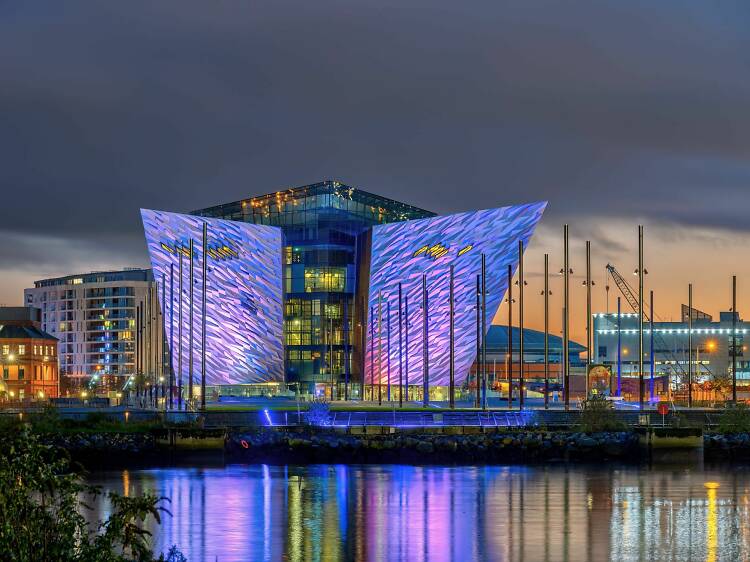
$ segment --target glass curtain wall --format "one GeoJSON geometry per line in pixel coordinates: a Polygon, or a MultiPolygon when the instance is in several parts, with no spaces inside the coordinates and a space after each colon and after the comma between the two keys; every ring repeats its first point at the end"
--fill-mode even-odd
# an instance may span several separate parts
{"type": "Polygon", "coordinates": [[[300,382],[303,391],[311,391],[317,383],[344,383],[346,368],[345,350],[348,343],[351,382],[360,380],[359,367],[351,358],[359,344],[354,337],[354,328],[360,313],[356,308],[355,298],[359,260],[357,238],[374,225],[434,216],[433,213],[356,189],[335,181],[327,181],[192,212],[196,215],[281,227],[285,236],[283,263],[285,350],[286,378],[289,383],[300,382]]]}

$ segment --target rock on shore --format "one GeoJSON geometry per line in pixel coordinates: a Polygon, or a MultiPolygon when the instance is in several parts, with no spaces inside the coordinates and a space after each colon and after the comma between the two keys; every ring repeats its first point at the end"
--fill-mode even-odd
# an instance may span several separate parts
{"type": "Polygon", "coordinates": [[[573,433],[567,432],[517,431],[455,435],[401,433],[378,435],[354,435],[322,430],[295,432],[272,430],[230,433],[227,438],[225,452],[229,460],[248,462],[305,463],[340,462],[344,463],[485,464],[498,464],[555,461],[593,462],[608,459],[630,460],[637,452],[637,437],[629,432],[573,433]]]}
{"type": "Polygon", "coordinates": [[[704,434],[704,459],[711,461],[739,461],[746,462],[750,461],[750,434],[746,433],[738,433],[734,434],[704,434]]]}

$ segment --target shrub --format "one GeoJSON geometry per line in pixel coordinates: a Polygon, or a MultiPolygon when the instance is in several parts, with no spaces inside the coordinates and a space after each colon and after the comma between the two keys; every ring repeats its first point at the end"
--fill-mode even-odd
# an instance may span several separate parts
{"type": "Polygon", "coordinates": [[[613,403],[597,395],[593,395],[592,397],[582,402],[581,426],[581,430],[585,432],[618,431],[625,429],[625,424],[617,420],[613,405],[613,403]]]}
{"type": "Polygon", "coordinates": [[[717,430],[722,433],[746,433],[750,432],[750,409],[745,403],[740,403],[734,406],[728,407],[720,417],[717,430]]]}
{"type": "Polygon", "coordinates": [[[45,404],[43,408],[40,412],[28,414],[26,421],[31,423],[35,431],[41,433],[52,432],[59,428],[61,421],[57,409],[53,406],[49,404],[45,404]]]}
{"type": "MultiPolygon", "coordinates": [[[[149,544],[150,533],[144,528],[144,524],[150,517],[160,522],[161,514],[166,511],[162,504],[166,499],[147,494],[142,496],[126,497],[113,493],[108,494],[112,507],[109,517],[92,528],[87,523],[82,513],[89,508],[85,500],[102,492],[96,488],[85,484],[81,475],[74,472],[65,451],[43,444],[24,426],[19,431],[0,435],[0,559],[19,561],[45,560],[76,561],[104,561],[123,562],[127,560],[154,561],[154,555],[149,544]]],[[[174,547],[163,560],[178,562],[185,559],[174,547]]]]}

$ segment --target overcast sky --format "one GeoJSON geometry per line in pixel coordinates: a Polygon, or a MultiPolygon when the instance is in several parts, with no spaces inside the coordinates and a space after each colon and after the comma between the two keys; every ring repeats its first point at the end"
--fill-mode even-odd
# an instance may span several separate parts
{"type": "MultiPolygon", "coordinates": [[[[712,313],[729,306],[730,275],[739,274],[741,305],[750,291],[750,155],[750,6],[749,2],[531,1],[379,0],[245,1],[0,2],[0,274],[0,303],[20,304],[23,288],[39,278],[105,268],[147,264],[138,211],[139,207],[185,211],[330,178],[442,213],[538,200],[551,203],[527,256],[536,304],[542,252],[550,252],[553,269],[560,269],[562,223],[570,222],[576,275],[583,273],[583,240],[592,239],[598,308],[605,308],[604,266],[609,260],[628,273],[636,266],[636,224],[645,223],[648,279],[662,317],[677,316],[690,280],[696,284],[696,305],[712,313]]],[[[574,285],[574,306],[584,304],[579,280],[574,285]]],[[[531,322],[539,320],[538,307],[529,303],[531,322]]]]}

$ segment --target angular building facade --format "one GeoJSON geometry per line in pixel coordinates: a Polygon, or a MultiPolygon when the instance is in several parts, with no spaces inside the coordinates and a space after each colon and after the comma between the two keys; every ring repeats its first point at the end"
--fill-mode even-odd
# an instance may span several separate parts
{"type": "Polygon", "coordinates": [[[198,374],[201,357],[203,268],[205,256],[206,274],[206,340],[205,355],[207,384],[231,388],[227,393],[242,394],[241,386],[285,382],[308,392],[318,385],[331,385],[339,396],[357,396],[367,384],[387,384],[389,366],[392,383],[397,379],[400,359],[403,376],[408,361],[409,384],[422,384],[423,358],[427,356],[430,386],[448,384],[448,270],[454,264],[456,385],[464,383],[475,355],[476,275],[480,273],[481,255],[486,257],[487,289],[485,316],[487,329],[507,289],[507,266],[517,264],[519,239],[526,246],[544,210],[545,202],[444,216],[356,189],[332,180],[205,209],[186,215],[144,210],[142,215],[154,276],[164,303],[165,337],[173,342],[173,363],[178,378],[187,376],[190,355],[188,337],[190,239],[193,243],[193,372],[198,374]],[[423,274],[428,298],[426,350],[424,345],[423,274]],[[402,291],[401,315],[397,298],[399,283],[402,291]],[[179,290],[179,269],[182,260],[182,294],[179,290]],[[204,224],[207,238],[206,253],[202,245],[204,224]],[[398,340],[401,319],[401,346],[398,340]]]}
{"type": "Polygon", "coordinates": [[[177,379],[187,380],[190,372],[200,369],[203,341],[203,284],[202,267],[203,255],[207,256],[206,273],[208,284],[206,288],[205,338],[207,385],[253,384],[284,381],[283,356],[281,255],[282,233],[278,228],[216,219],[206,219],[166,212],[142,210],[142,218],[147,234],[148,247],[160,301],[163,305],[164,335],[168,348],[175,351],[170,355],[172,368],[177,370],[177,379]],[[190,240],[193,244],[192,299],[190,288],[190,240]],[[203,248],[203,227],[206,223],[207,243],[203,248]]]}
{"type": "Polygon", "coordinates": [[[456,214],[373,227],[372,233],[371,262],[369,277],[370,345],[367,350],[368,377],[375,384],[394,384],[398,366],[408,364],[409,384],[423,384],[425,375],[431,385],[445,386],[449,385],[450,311],[450,266],[453,266],[455,382],[459,385],[463,383],[476,356],[478,283],[481,283],[481,255],[485,255],[485,280],[484,327],[488,329],[508,287],[508,265],[514,271],[519,258],[518,241],[526,247],[545,207],[544,203],[509,207],[456,214]]]}

